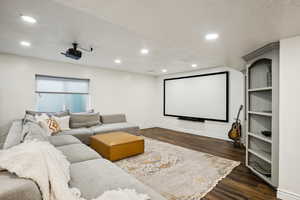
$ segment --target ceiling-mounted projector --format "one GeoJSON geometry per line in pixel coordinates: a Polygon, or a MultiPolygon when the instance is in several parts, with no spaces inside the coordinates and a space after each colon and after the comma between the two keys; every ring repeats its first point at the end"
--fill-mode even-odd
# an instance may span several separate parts
{"type": "Polygon", "coordinates": [[[72,43],[73,47],[74,48],[70,48],[65,52],[61,52],[62,55],[64,55],[69,58],[73,59],[78,60],[82,57],[82,53],[79,49],[78,51],[78,48],[84,51],[88,52],[92,52],[93,50],[93,48],[90,48],[90,50],[84,49],[78,46],[78,43],[72,43]]]}

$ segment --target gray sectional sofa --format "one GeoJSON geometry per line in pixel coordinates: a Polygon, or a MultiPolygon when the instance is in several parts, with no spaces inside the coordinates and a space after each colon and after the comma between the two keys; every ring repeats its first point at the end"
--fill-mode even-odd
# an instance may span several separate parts
{"type": "MultiPolygon", "coordinates": [[[[77,130],[71,130],[60,133],[56,136],[50,136],[46,139],[64,154],[71,164],[70,170],[71,172],[71,176],[70,187],[75,187],[80,189],[84,198],[89,199],[96,198],[104,192],[108,190],[123,188],[135,189],[138,192],[148,194],[151,198],[151,200],[167,200],[161,195],[131,176],[111,162],[103,158],[86,144],[89,144],[89,137],[94,134],[99,134],[110,131],[122,130],[136,134],[139,128],[126,122],[125,115],[108,115],[103,117],[102,118],[102,125],[95,127],[77,130]]],[[[0,200],[41,200],[42,198],[39,190],[36,184],[31,180],[20,178],[6,171],[2,171],[0,174],[0,200]]],[[[16,127],[16,121],[14,130],[20,130],[20,127],[16,127]]]]}

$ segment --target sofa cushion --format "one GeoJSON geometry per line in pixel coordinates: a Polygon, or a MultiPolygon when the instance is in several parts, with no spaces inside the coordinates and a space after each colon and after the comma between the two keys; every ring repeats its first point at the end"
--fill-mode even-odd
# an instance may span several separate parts
{"type": "Polygon", "coordinates": [[[77,138],[82,142],[88,145],[90,144],[90,136],[94,135],[93,134],[92,130],[88,128],[79,128],[77,129],[73,129],[65,131],[59,132],[58,135],[71,135],[77,138]]]}
{"type": "Polygon", "coordinates": [[[110,161],[103,159],[97,159],[78,163],[72,164],[70,168],[71,172],[71,177],[70,186],[73,187],[79,188],[83,197],[87,199],[92,199],[97,197],[103,193],[108,190],[119,189],[119,188],[124,189],[135,189],[139,193],[144,193],[149,195],[152,200],[167,200],[156,192],[125,172],[110,161]]]}
{"type": "Polygon", "coordinates": [[[3,200],[42,200],[42,197],[38,188],[36,184],[32,181],[28,179],[25,179],[17,177],[17,176],[6,171],[2,172],[0,172],[0,181],[1,185],[0,190],[0,199],[3,200]]]}
{"type": "Polygon", "coordinates": [[[125,114],[113,114],[111,115],[101,115],[101,122],[105,124],[112,123],[119,123],[126,122],[126,118],[125,114]]]}
{"type": "Polygon", "coordinates": [[[23,138],[22,137],[22,128],[23,124],[22,120],[18,120],[13,122],[11,127],[6,137],[6,139],[3,146],[4,149],[7,149],[18,144],[20,144],[23,138]]]}
{"type": "Polygon", "coordinates": [[[79,140],[75,137],[71,135],[58,135],[56,136],[49,136],[48,139],[49,142],[56,147],[67,145],[74,144],[79,144],[81,143],[80,140],[79,140]]]}
{"type": "Polygon", "coordinates": [[[100,117],[99,113],[83,113],[79,114],[71,114],[70,117],[70,127],[73,128],[78,128],[89,127],[97,125],[101,124],[100,123],[100,117]]]}
{"type": "Polygon", "coordinates": [[[133,124],[126,122],[122,123],[117,123],[107,124],[103,124],[100,126],[95,126],[90,128],[94,134],[96,134],[108,132],[121,130],[125,131],[129,129],[139,129],[139,127],[133,124]]]}
{"type": "Polygon", "coordinates": [[[102,157],[95,151],[89,147],[83,144],[72,144],[70,145],[60,146],[56,148],[59,150],[64,154],[69,162],[72,163],[80,162],[94,159],[98,159],[102,157]]]}

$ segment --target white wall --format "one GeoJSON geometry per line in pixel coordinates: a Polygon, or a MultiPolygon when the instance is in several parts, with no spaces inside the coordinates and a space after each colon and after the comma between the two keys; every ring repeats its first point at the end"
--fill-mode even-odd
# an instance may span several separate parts
{"type": "MultiPolygon", "coordinates": [[[[90,67],[50,61],[5,54],[0,54],[0,136],[6,134],[12,120],[22,118],[26,109],[35,109],[36,98],[35,97],[35,74],[40,74],[58,76],[85,78],[91,79],[90,89],[91,97],[91,107],[103,114],[116,113],[126,113],[129,121],[138,124],[141,128],[145,128],[157,126],[185,132],[200,135],[223,139],[227,139],[227,133],[237,113],[239,106],[244,103],[243,88],[244,90],[243,74],[230,68],[221,68],[205,69],[192,72],[175,74],[158,78],[150,76],[113,70],[109,70],[96,67],[90,67]],[[229,92],[229,115],[230,123],[225,123],[208,121],[204,123],[177,120],[177,118],[163,116],[163,79],[173,77],[196,74],[211,73],[221,71],[230,71],[229,92]]],[[[241,113],[241,120],[245,116],[241,113]]],[[[4,137],[0,138],[0,144],[4,137]]]]}
{"type": "Polygon", "coordinates": [[[280,93],[279,118],[280,122],[279,124],[280,128],[279,151],[279,184],[278,197],[282,199],[300,199],[300,124],[299,126],[300,118],[300,78],[300,36],[292,38],[280,40],[280,93]]]}
{"type": "MultiPolygon", "coordinates": [[[[159,95],[158,93],[159,99],[160,115],[157,123],[159,127],[161,127],[193,134],[200,135],[222,139],[228,140],[227,134],[231,127],[233,120],[236,116],[240,105],[244,103],[244,79],[242,73],[231,68],[223,67],[218,68],[204,69],[196,71],[185,73],[180,73],[159,77],[158,81],[159,95]],[[163,116],[163,79],[168,78],[209,73],[220,72],[223,71],[229,71],[229,123],[207,121],[203,123],[199,122],[195,122],[179,120],[174,117],[169,117],[163,116]]],[[[244,116],[243,111],[240,118],[243,122],[244,116]]]]}
{"type": "Polygon", "coordinates": [[[94,67],[90,67],[50,61],[4,54],[0,54],[0,135],[5,135],[12,120],[23,117],[25,109],[35,109],[35,74],[71,77],[86,78],[91,79],[90,85],[91,105],[94,109],[102,114],[119,113],[126,113],[128,121],[138,124],[141,128],[145,128],[154,126],[154,119],[157,115],[158,110],[157,105],[153,99],[157,98],[156,78],[151,76],[105,69],[94,67]]]}

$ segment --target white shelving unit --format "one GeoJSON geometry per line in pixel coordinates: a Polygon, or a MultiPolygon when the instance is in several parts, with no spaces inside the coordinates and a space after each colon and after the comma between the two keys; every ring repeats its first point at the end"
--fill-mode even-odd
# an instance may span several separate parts
{"type": "Polygon", "coordinates": [[[246,164],[248,168],[252,170],[255,174],[274,187],[278,187],[278,167],[279,129],[278,125],[279,121],[278,115],[279,87],[278,83],[279,79],[279,43],[275,42],[267,45],[243,57],[247,62],[247,70],[246,74],[247,82],[246,102],[247,106],[246,137],[246,164]],[[263,135],[264,131],[271,132],[271,136],[263,135]]]}

